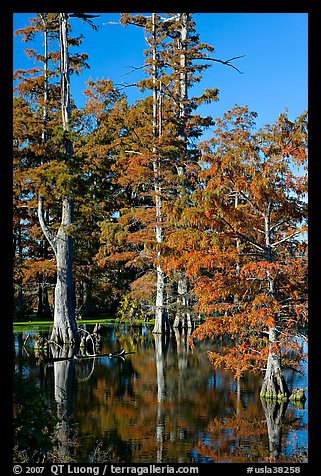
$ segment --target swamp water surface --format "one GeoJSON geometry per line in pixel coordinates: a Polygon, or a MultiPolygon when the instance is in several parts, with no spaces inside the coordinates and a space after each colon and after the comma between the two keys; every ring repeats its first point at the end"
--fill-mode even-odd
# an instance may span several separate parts
{"type": "MultiPolygon", "coordinates": [[[[207,358],[206,349],[214,350],[212,342],[198,344],[192,351],[188,346],[186,332],[177,332],[167,336],[154,335],[148,326],[134,327],[103,325],[101,354],[107,354],[117,349],[124,349],[129,353],[124,359],[103,357],[45,363],[37,358],[34,347],[36,328],[14,331],[15,377],[17,381],[14,399],[15,453],[21,459],[40,461],[90,463],[99,462],[142,463],[156,462],[163,463],[264,462],[307,462],[307,443],[308,439],[307,420],[308,400],[302,405],[261,402],[259,395],[263,376],[250,374],[234,381],[232,373],[213,368],[207,358]],[[30,395],[36,394],[35,398],[23,395],[31,385],[30,395]],[[24,399],[28,399],[28,414],[24,404],[24,399]]],[[[303,375],[287,371],[286,378],[289,388],[307,387],[307,363],[303,363],[303,375]]]]}

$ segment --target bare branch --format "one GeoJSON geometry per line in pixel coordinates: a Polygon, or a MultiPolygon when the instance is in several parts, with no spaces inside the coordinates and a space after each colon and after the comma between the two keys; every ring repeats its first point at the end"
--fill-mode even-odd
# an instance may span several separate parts
{"type": "Polygon", "coordinates": [[[85,20],[87,19],[99,17],[100,15],[91,14],[81,13],[70,13],[69,16],[71,17],[75,17],[80,18],[85,20]]]}
{"type": "Polygon", "coordinates": [[[265,251],[265,247],[262,246],[258,244],[249,238],[245,235],[239,232],[236,232],[236,235],[240,238],[241,238],[249,243],[256,248],[262,251],[265,251]]]}
{"type": "Polygon", "coordinates": [[[255,230],[262,234],[266,233],[265,232],[265,231],[260,229],[256,227],[253,227],[255,230]]]}
{"type": "Polygon", "coordinates": [[[287,220],[289,219],[284,219],[286,220],[283,220],[277,223],[270,227],[270,231],[271,231],[275,228],[276,228],[281,225],[289,221],[287,220]]]}
{"type": "Polygon", "coordinates": [[[142,153],[137,151],[131,150],[125,150],[126,153],[131,153],[140,155],[144,155],[142,153]]]}
{"type": "Polygon", "coordinates": [[[271,247],[274,248],[278,246],[282,243],[288,241],[295,236],[301,235],[299,234],[301,233],[297,231],[297,232],[292,233],[291,235],[287,236],[280,240],[272,244],[271,247]]]}
{"type": "Polygon", "coordinates": [[[131,71],[130,71],[126,73],[122,74],[122,76],[128,75],[135,71],[142,69],[146,66],[144,65],[142,66],[137,66],[139,67],[131,66],[129,67],[132,68],[131,71]]]}
{"type": "Polygon", "coordinates": [[[115,86],[121,86],[116,88],[120,91],[125,88],[130,87],[137,86],[137,83],[128,84],[124,83],[115,83],[115,86]]]}
{"type": "Polygon", "coordinates": [[[308,342],[308,336],[305,335],[298,331],[296,331],[296,335],[300,337],[300,338],[306,342],[308,342]]]}
{"type": "Polygon", "coordinates": [[[236,70],[239,74],[243,74],[243,72],[239,70],[236,66],[231,63],[233,61],[237,59],[245,57],[247,55],[239,55],[241,56],[236,56],[224,61],[219,59],[202,56],[191,58],[194,59],[206,60],[220,63],[227,66],[231,67],[236,70]]]}
{"type": "Polygon", "coordinates": [[[175,21],[179,19],[180,14],[178,13],[173,16],[168,18],[160,17],[161,21],[162,19],[164,24],[165,23],[169,21],[175,21]]]}
{"type": "Polygon", "coordinates": [[[92,18],[96,18],[100,16],[100,15],[91,14],[83,13],[70,13],[69,12],[68,17],[73,17],[81,19],[83,22],[87,22],[91,27],[94,30],[98,30],[98,26],[93,23],[92,18]]]}
{"type": "Polygon", "coordinates": [[[43,211],[43,199],[39,193],[38,202],[38,217],[41,228],[45,236],[52,248],[56,256],[57,251],[56,238],[52,235],[47,226],[44,220],[43,211]]]}
{"type": "Polygon", "coordinates": [[[242,196],[256,211],[263,216],[265,216],[265,213],[260,210],[246,194],[241,190],[239,192],[242,196]]]}
{"type": "Polygon", "coordinates": [[[249,346],[249,350],[253,351],[251,352],[257,352],[255,353],[261,354],[261,352],[256,350],[257,349],[254,349],[250,347],[249,346]]]}

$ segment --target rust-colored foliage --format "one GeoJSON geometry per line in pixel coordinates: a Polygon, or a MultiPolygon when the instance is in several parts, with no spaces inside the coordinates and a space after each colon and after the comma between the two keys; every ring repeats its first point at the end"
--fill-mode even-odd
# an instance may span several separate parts
{"type": "Polygon", "coordinates": [[[222,349],[222,353],[209,353],[210,360],[216,366],[223,366],[234,371],[236,377],[247,371],[259,371],[265,367],[268,351],[273,349],[267,339],[269,328],[276,327],[279,332],[279,341],[276,345],[287,365],[291,362],[286,358],[296,350],[300,353],[300,347],[293,342],[295,327],[305,325],[307,318],[307,285],[306,198],[307,186],[303,168],[306,162],[307,118],[305,114],[299,116],[295,122],[291,122],[285,113],[280,115],[275,124],[254,133],[254,121],[256,114],[249,112],[247,108],[237,106],[217,122],[213,138],[203,145],[204,169],[198,174],[201,185],[192,195],[189,208],[174,212],[175,221],[182,224],[182,228],[172,233],[166,242],[168,250],[164,261],[168,269],[186,269],[186,275],[190,278],[198,312],[206,318],[205,322],[195,330],[191,341],[229,336],[234,344],[222,349]],[[298,162],[302,169],[299,176],[295,176],[295,166],[298,162]]]}

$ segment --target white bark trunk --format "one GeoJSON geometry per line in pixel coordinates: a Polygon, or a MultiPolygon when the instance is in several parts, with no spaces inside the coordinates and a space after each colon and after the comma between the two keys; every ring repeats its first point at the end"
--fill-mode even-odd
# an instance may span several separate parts
{"type": "MultiPolygon", "coordinates": [[[[269,327],[269,343],[270,345],[266,371],[261,390],[260,395],[263,398],[269,398],[282,400],[286,400],[290,394],[284,378],[281,367],[280,360],[275,350],[275,346],[277,342],[277,331],[275,327],[269,327]]],[[[272,204],[270,201],[265,216],[265,257],[267,261],[272,262],[273,258],[271,250],[271,230],[270,217],[272,209],[272,204]]],[[[268,284],[268,292],[271,297],[274,297],[275,293],[275,285],[274,280],[268,270],[267,274],[268,284]]]]}
{"type": "Polygon", "coordinates": [[[274,326],[269,329],[269,336],[270,348],[268,358],[266,371],[261,390],[260,395],[263,398],[269,398],[274,399],[285,400],[288,398],[289,392],[287,385],[283,376],[279,358],[277,354],[274,349],[274,345],[275,345],[277,341],[276,334],[276,330],[274,326]]]}
{"type": "Polygon", "coordinates": [[[73,205],[72,201],[64,198],[62,208],[62,221],[57,235],[56,242],[57,281],[55,291],[54,326],[51,339],[58,342],[74,344],[78,337],[78,332],[75,318],[73,286],[72,263],[73,255],[72,239],[69,233],[68,227],[72,224],[73,210],[73,205]]]}
{"type": "MultiPolygon", "coordinates": [[[[46,19],[40,12],[40,16],[43,23],[44,31],[44,90],[43,105],[42,128],[42,144],[44,147],[47,139],[46,131],[47,133],[47,113],[48,91],[48,71],[47,73],[48,65],[48,32],[46,24],[46,19]]],[[[48,297],[48,289],[45,283],[39,283],[38,294],[38,308],[37,315],[40,317],[50,317],[51,314],[48,297]]],[[[43,239],[40,244],[40,249],[41,257],[47,260],[47,243],[46,239],[43,239]]],[[[45,158],[43,155],[41,159],[41,164],[45,163],[44,162],[45,158]]],[[[42,204],[41,202],[40,206],[41,212],[43,218],[42,204]]],[[[40,196],[38,198],[38,209],[39,205],[40,196]]]]}
{"type": "MultiPolygon", "coordinates": [[[[159,262],[161,255],[159,248],[157,254],[157,262],[156,269],[157,277],[156,292],[155,315],[155,323],[153,333],[161,333],[168,332],[170,328],[168,318],[164,311],[165,274],[159,262]]],[[[163,230],[162,205],[160,178],[160,164],[156,144],[153,145],[153,164],[154,182],[155,200],[156,218],[155,235],[157,244],[164,242],[163,230]]],[[[159,112],[159,123],[157,128],[157,67],[156,34],[155,13],[152,13],[152,24],[153,28],[152,32],[153,38],[153,136],[155,143],[157,138],[161,133],[161,109],[159,112]]]]}
{"type": "MultiPolygon", "coordinates": [[[[51,339],[58,342],[65,343],[74,344],[78,337],[78,332],[75,317],[72,268],[73,254],[73,242],[70,232],[70,228],[73,223],[73,210],[74,206],[73,199],[69,197],[64,197],[62,205],[62,215],[60,228],[53,244],[56,256],[57,270],[57,281],[55,291],[54,326],[51,339]]],[[[68,55],[68,44],[67,40],[68,34],[67,23],[68,17],[68,13],[60,13],[60,52],[62,117],[63,131],[69,132],[70,110],[70,85],[68,55]]],[[[65,156],[67,162],[73,156],[73,150],[71,140],[67,137],[65,140],[65,156]]]]}
{"type": "Polygon", "coordinates": [[[177,309],[173,326],[174,328],[183,327],[192,328],[192,324],[191,317],[189,309],[188,290],[187,284],[184,278],[184,274],[180,272],[178,276],[177,290],[178,294],[177,301],[177,309]]]}
{"type": "MultiPolygon", "coordinates": [[[[190,15],[186,13],[180,13],[179,17],[182,22],[181,31],[179,42],[180,56],[180,71],[179,75],[180,101],[179,105],[180,127],[179,139],[183,141],[184,145],[181,160],[177,170],[178,176],[183,177],[185,173],[184,162],[185,162],[187,146],[187,138],[185,125],[186,117],[186,102],[188,98],[187,77],[186,64],[187,66],[186,55],[186,47],[185,43],[187,38],[188,32],[186,22],[190,15]]],[[[177,309],[173,325],[174,329],[181,326],[192,328],[191,316],[188,308],[189,304],[187,296],[187,283],[184,278],[184,273],[178,272],[177,291],[178,295],[177,300],[177,309]]]]}
{"type": "Polygon", "coordinates": [[[60,44],[60,63],[61,85],[61,103],[62,113],[63,131],[69,131],[70,111],[70,74],[69,69],[68,46],[68,13],[60,13],[60,34],[59,38],[60,44]]]}

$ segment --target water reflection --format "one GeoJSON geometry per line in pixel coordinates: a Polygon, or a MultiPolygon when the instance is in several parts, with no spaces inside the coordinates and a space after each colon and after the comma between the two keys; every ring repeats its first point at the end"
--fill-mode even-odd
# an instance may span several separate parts
{"type": "MultiPolygon", "coordinates": [[[[153,335],[146,327],[136,328],[117,328],[109,326],[103,329],[101,348],[102,355],[121,348],[134,353],[126,356],[124,361],[106,356],[94,359],[55,361],[51,367],[46,364],[37,365],[31,344],[28,348],[29,357],[22,355],[21,344],[25,339],[16,338],[16,367],[18,372],[35,376],[48,393],[55,398],[59,422],[57,427],[59,439],[56,458],[63,462],[73,461],[82,462],[177,462],[184,463],[224,461],[229,462],[290,461],[295,460],[305,447],[307,432],[306,409],[297,410],[292,405],[261,403],[259,396],[261,376],[248,375],[236,380],[227,372],[213,369],[206,356],[206,346],[213,346],[212,341],[192,351],[187,344],[189,330],[177,330],[168,335],[153,335]],[[298,442],[289,447],[288,440],[296,436],[298,442]]],[[[50,349],[52,358],[72,358],[72,350],[62,350],[57,347],[50,349]]],[[[301,385],[296,379],[296,387],[301,385]]]]}
{"type": "Polygon", "coordinates": [[[69,347],[62,348],[57,346],[51,346],[51,351],[53,359],[64,359],[66,360],[56,361],[53,363],[54,369],[54,395],[57,406],[57,415],[59,420],[56,433],[58,438],[58,444],[57,453],[59,461],[65,462],[70,460],[71,456],[72,438],[72,428],[71,421],[73,413],[74,390],[75,376],[75,360],[73,360],[75,351],[73,348],[69,347]]]}
{"type": "Polygon", "coordinates": [[[262,404],[265,414],[268,432],[269,446],[270,457],[270,461],[273,462],[277,461],[281,453],[282,431],[284,420],[285,413],[289,402],[281,402],[265,400],[262,400],[262,404]]]}
{"type": "MultiPolygon", "coordinates": [[[[166,455],[166,445],[164,445],[167,439],[172,443],[178,440],[187,441],[188,425],[181,426],[177,427],[174,432],[171,428],[168,435],[166,432],[168,426],[167,421],[167,407],[171,401],[175,406],[181,402],[186,396],[185,378],[188,367],[188,357],[189,347],[187,343],[191,332],[189,328],[181,330],[176,328],[172,334],[163,334],[165,335],[154,334],[157,383],[157,410],[155,438],[156,438],[156,462],[159,463],[167,462],[166,455]]],[[[178,462],[183,462],[182,456],[178,462]]]]}

